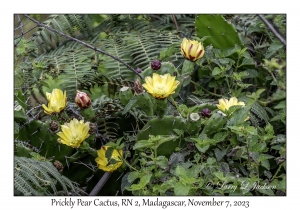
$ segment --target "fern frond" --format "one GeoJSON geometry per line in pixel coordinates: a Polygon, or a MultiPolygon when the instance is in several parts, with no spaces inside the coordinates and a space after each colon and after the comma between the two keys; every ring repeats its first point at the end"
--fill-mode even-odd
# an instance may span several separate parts
{"type": "Polygon", "coordinates": [[[45,53],[36,58],[34,62],[41,62],[45,63],[47,67],[44,71],[49,74],[55,78],[59,75],[64,75],[60,78],[65,78],[63,83],[62,88],[67,91],[70,97],[75,97],[76,91],[79,87],[79,81],[88,76],[93,75],[95,71],[92,65],[91,61],[95,55],[94,51],[86,48],[82,49],[78,48],[73,48],[69,46],[62,46],[49,53],[45,53]]]}
{"type": "Polygon", "coordinates": [[[57,190],[56,186],[58,182],[59,183],[66,195],[70,191],[75,192],[82,191],[69,180],[66,177],[62,176],[52,164],[51,162],[41,161],[35,160],[30,158],[20,157],[14,156],[14,188],[19,192],[24,195],[57,195],[57,190]],[[49,186],[51,186],[52,191],[51,192],[49,186]]]}
{"type": "Polygon", "coordinates": [[[269,121],[269,117],[267,112],[265,108],[261,106],[258,102],[254,102],[250,110],[253,116],[252,116],[254,119],[254,116],[260,119],[261,120],[263,120],[266,125],[269,121]]]}
{"type": "MultiPolygon", "coordinates": [[[[64,33],[70,34],[71,36],[75,36],[76,31],[79,31],[84,37],[88,37],[92,32],[92,22],[89,16],[87,15],[80,15],[71,14],[67,15],[50,15],[46,21],[43,23],[46,25],[64,33]]],[[[36,32],[34,40],[39,49],[40,52],[46,52],[55,48],[58,47],[61,41],[65,40],[66,39],[62,37],[55,33],[44,28],[41,28],[40,30],[36,32]]]]}
{"type": "MultiPolygon", "coordinates": [[[[132,62],[128,49],[126,49],[121,40],[117,37],[113,37],[112,39],[108,39],[104,41],[103,50],[112,55],[117,57],[121,60],[128,64],[131,64],[132,62]]],[[[128,79],[132,79],[134,75],[135,74],[131,71],[124,65],[110,57],[105,57],[103,56],[102,58],[104,62],[103,66],[105,71],[108,78],[121,76],[128,79]]]]}
{"type": "Polygon", "coordinates": [[[90,91],[91,88],[97,85],[99,87],[103,87],[104,85],[107,89],[107,94],[110,95],[114,95],[118,89],[119,90],[122,87],[126,86],[129,87],[133,87],[134,83],[132,81],[126,80],[126,79],[122,77],[117,78],[109,78],[105,75],[101,75],[100,74],[90,77],[83,78],[80,80],[79,81],[80,85],[80,89],[90,91]]]}

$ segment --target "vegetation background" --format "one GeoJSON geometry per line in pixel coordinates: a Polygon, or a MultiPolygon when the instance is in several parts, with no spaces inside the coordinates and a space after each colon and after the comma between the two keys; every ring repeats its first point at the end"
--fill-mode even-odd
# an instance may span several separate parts
{"type": "Polygon", "coordinates": [[[290,119],[291,119],[291,118],[290,117],[290,119]]]}

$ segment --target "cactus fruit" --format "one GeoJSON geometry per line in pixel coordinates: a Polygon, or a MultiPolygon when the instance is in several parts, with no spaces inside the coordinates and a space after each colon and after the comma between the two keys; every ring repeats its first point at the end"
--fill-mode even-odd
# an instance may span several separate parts
{"type": "MultiPolygon", "coordinates": [[[[162,118],[155,118],[147,122],[147,123],[138,134],[137,137],[137,141],[142,140],[147,140],[149,139],[149,135],[155,135],[153,136],[162,135],[176,135],[176,134],[173,129],[177,129],[182,130],[186,126],[183,121],[179,117],[169,116],[165,116],[162,118]]],[[[159,146],[158,150],[157,151],[158,156],[160,155],[164,155],[169,157],[175,150],[176,146],[177,148],[179,144],[179,139],[175,140],[177,141],[172,141],[166,142],[159,146]]]]}
{"type": "Polygon", "coordinates": [[[209,137],[218,132],[222,130],[223,127],[226,123],[228,118],[227,117],[222,111],[213,111],[211,117],[207,119],[208,120],[203,123],[205,125],[201,133],[201,134],[205,134],[209,137]]]}
{"type": "Polygon", "coordinates": [[[214,48],[218,48],[223,50],[227,48],[235,47],[236,43],[242,47],[243,45],[236,30],[233,25],[232,25],[228,22],[226,20],[222,15],[216,15],[202,14],[200,15],[196,15],[195,24],[197,36],[201,38],[207,36],[209,37],[203,41],[205,46],[212,44],[214,48]]]}

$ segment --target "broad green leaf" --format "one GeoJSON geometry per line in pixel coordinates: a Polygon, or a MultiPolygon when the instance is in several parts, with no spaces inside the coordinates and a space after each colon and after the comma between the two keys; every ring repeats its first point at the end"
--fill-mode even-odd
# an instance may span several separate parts
{"type": "Polygon", "coordinates": [[[174,187],[174,192],[175,196],[187,196],[190,190],[191,186],[187,186],[179,182],[177,182],[174,187]]]}

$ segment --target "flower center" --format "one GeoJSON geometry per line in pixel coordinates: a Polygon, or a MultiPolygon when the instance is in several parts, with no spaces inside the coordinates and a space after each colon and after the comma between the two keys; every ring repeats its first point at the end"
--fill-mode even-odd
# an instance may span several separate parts
{"type": "Polygon", "coordinates": [[[154,87],[154,92],[158,94],[165,94],[167,91],[165,87],[165,85],[161,84],[156,84],[154,87]]]}

